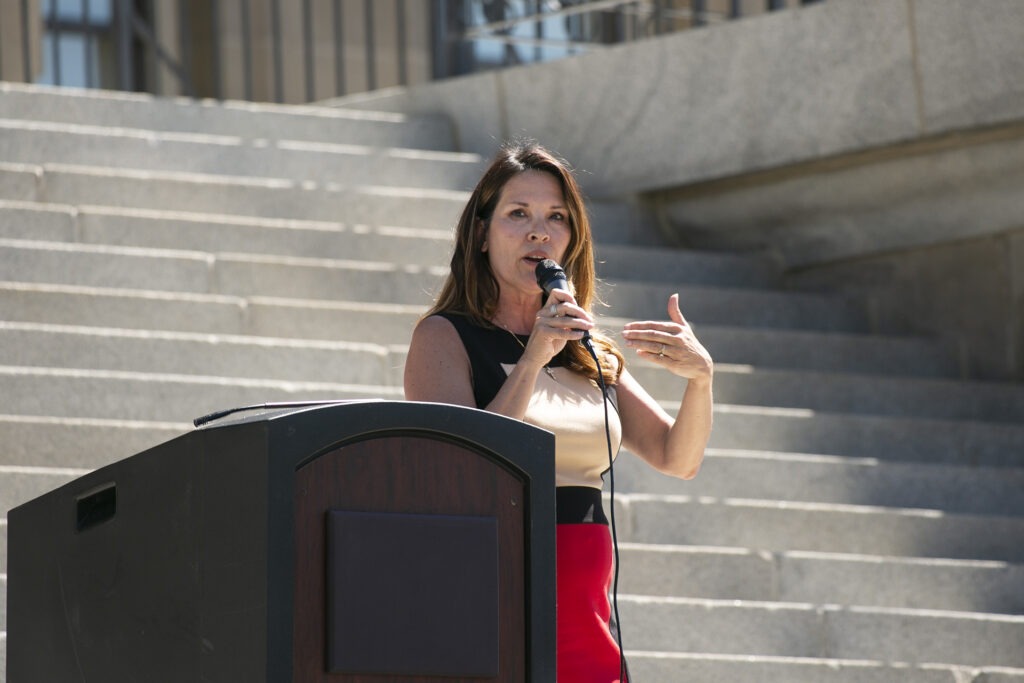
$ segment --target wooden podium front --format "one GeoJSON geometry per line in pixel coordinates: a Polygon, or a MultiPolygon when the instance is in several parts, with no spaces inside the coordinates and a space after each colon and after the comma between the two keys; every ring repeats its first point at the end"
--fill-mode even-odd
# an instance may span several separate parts
{"type": "Polygon", "coordinates": [[[272,412],[205,427],[97,471],[9,512],[8,682],[21,683],[44,680],[340,682],[553,682],[555,678],[555,557],[553,437],[550,433],[483,411],[437,404],[371,401],[272,412]]]}

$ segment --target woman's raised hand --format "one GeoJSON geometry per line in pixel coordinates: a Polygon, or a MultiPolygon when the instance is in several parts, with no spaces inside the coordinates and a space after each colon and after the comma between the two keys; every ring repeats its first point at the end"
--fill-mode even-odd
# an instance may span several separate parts
{"type": "Polygon", "coordinates": [[[624,328],[622,334],[627,346],[636,350],[638,354],[678,375],[687,379],[710,379],[713,373],[713,360],[681,313],[678,294],[673,294],[669,299],[667,308],[670,321],[642,321],[629,323],[624,328]]]}

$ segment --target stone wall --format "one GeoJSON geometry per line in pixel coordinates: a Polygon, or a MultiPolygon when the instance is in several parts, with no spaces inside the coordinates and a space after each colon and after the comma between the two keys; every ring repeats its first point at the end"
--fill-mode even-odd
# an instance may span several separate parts
{"type": "Polygon", "coordinates": [[[501,71],[378,94],[356,106],[447,113],[455,123],[461,148],[490,156],[500,140],[519,135],[534,137],[561,153],[579,169],[583,186],[592,198],[623,198],[654,211],[669,241],[697,248],[773,250],[795,286],[824,285],[873,295],[880,330],[950,333],[963,342],[965,373],[975,376],[1024,378],[1024,265],[1020,246],[1024,220],[1024,3],[1019,0],[831,0],[820,4],[602,50],[569,60],[501,71]]]}

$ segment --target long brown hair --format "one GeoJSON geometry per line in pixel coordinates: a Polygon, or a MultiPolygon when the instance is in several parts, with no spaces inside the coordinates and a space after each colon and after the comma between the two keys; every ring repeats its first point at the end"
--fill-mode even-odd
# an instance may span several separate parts
{"type": "MultiPolygon", "coordinates": [[[[579,307],[591,312],[597,298],[592,233],[582,193],[568,164],[533,140],[516,140],[503,145],[471,194],[457,225],[455,243],[448,276],[435,303],[427,315],[445,312],[463,314],[479,326],[491,328],[499,297],[499,284],[482,249],[486,232],[477,226],[489,223],[505,185],[512,177],[529,170],[544,171],[560,182],[571,229],[570,240],[561,263],[579,307]]],[[[624,366],[624,358],[613,342],[603,334],[591,332],[606,383],[614,385],[624,366]]],[[[569,342],[559,355],[567,367],[596,380],[598,375],[594,361],[582,344],[569,342]]]]}

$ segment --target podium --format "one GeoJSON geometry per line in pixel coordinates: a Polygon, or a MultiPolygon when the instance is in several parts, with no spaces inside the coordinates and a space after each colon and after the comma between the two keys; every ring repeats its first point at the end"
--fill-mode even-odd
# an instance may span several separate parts
{"type": "Polygon", "coordinates": [[[7,682],[14,683],[81,680],[252,683],[498,682],[555,682],[555,569],[554,436],[548,432],[481,410],[434,404],[388,401],[364,401],[274,411],[217,422],[95,471],[9,512],[7,682]]]}

